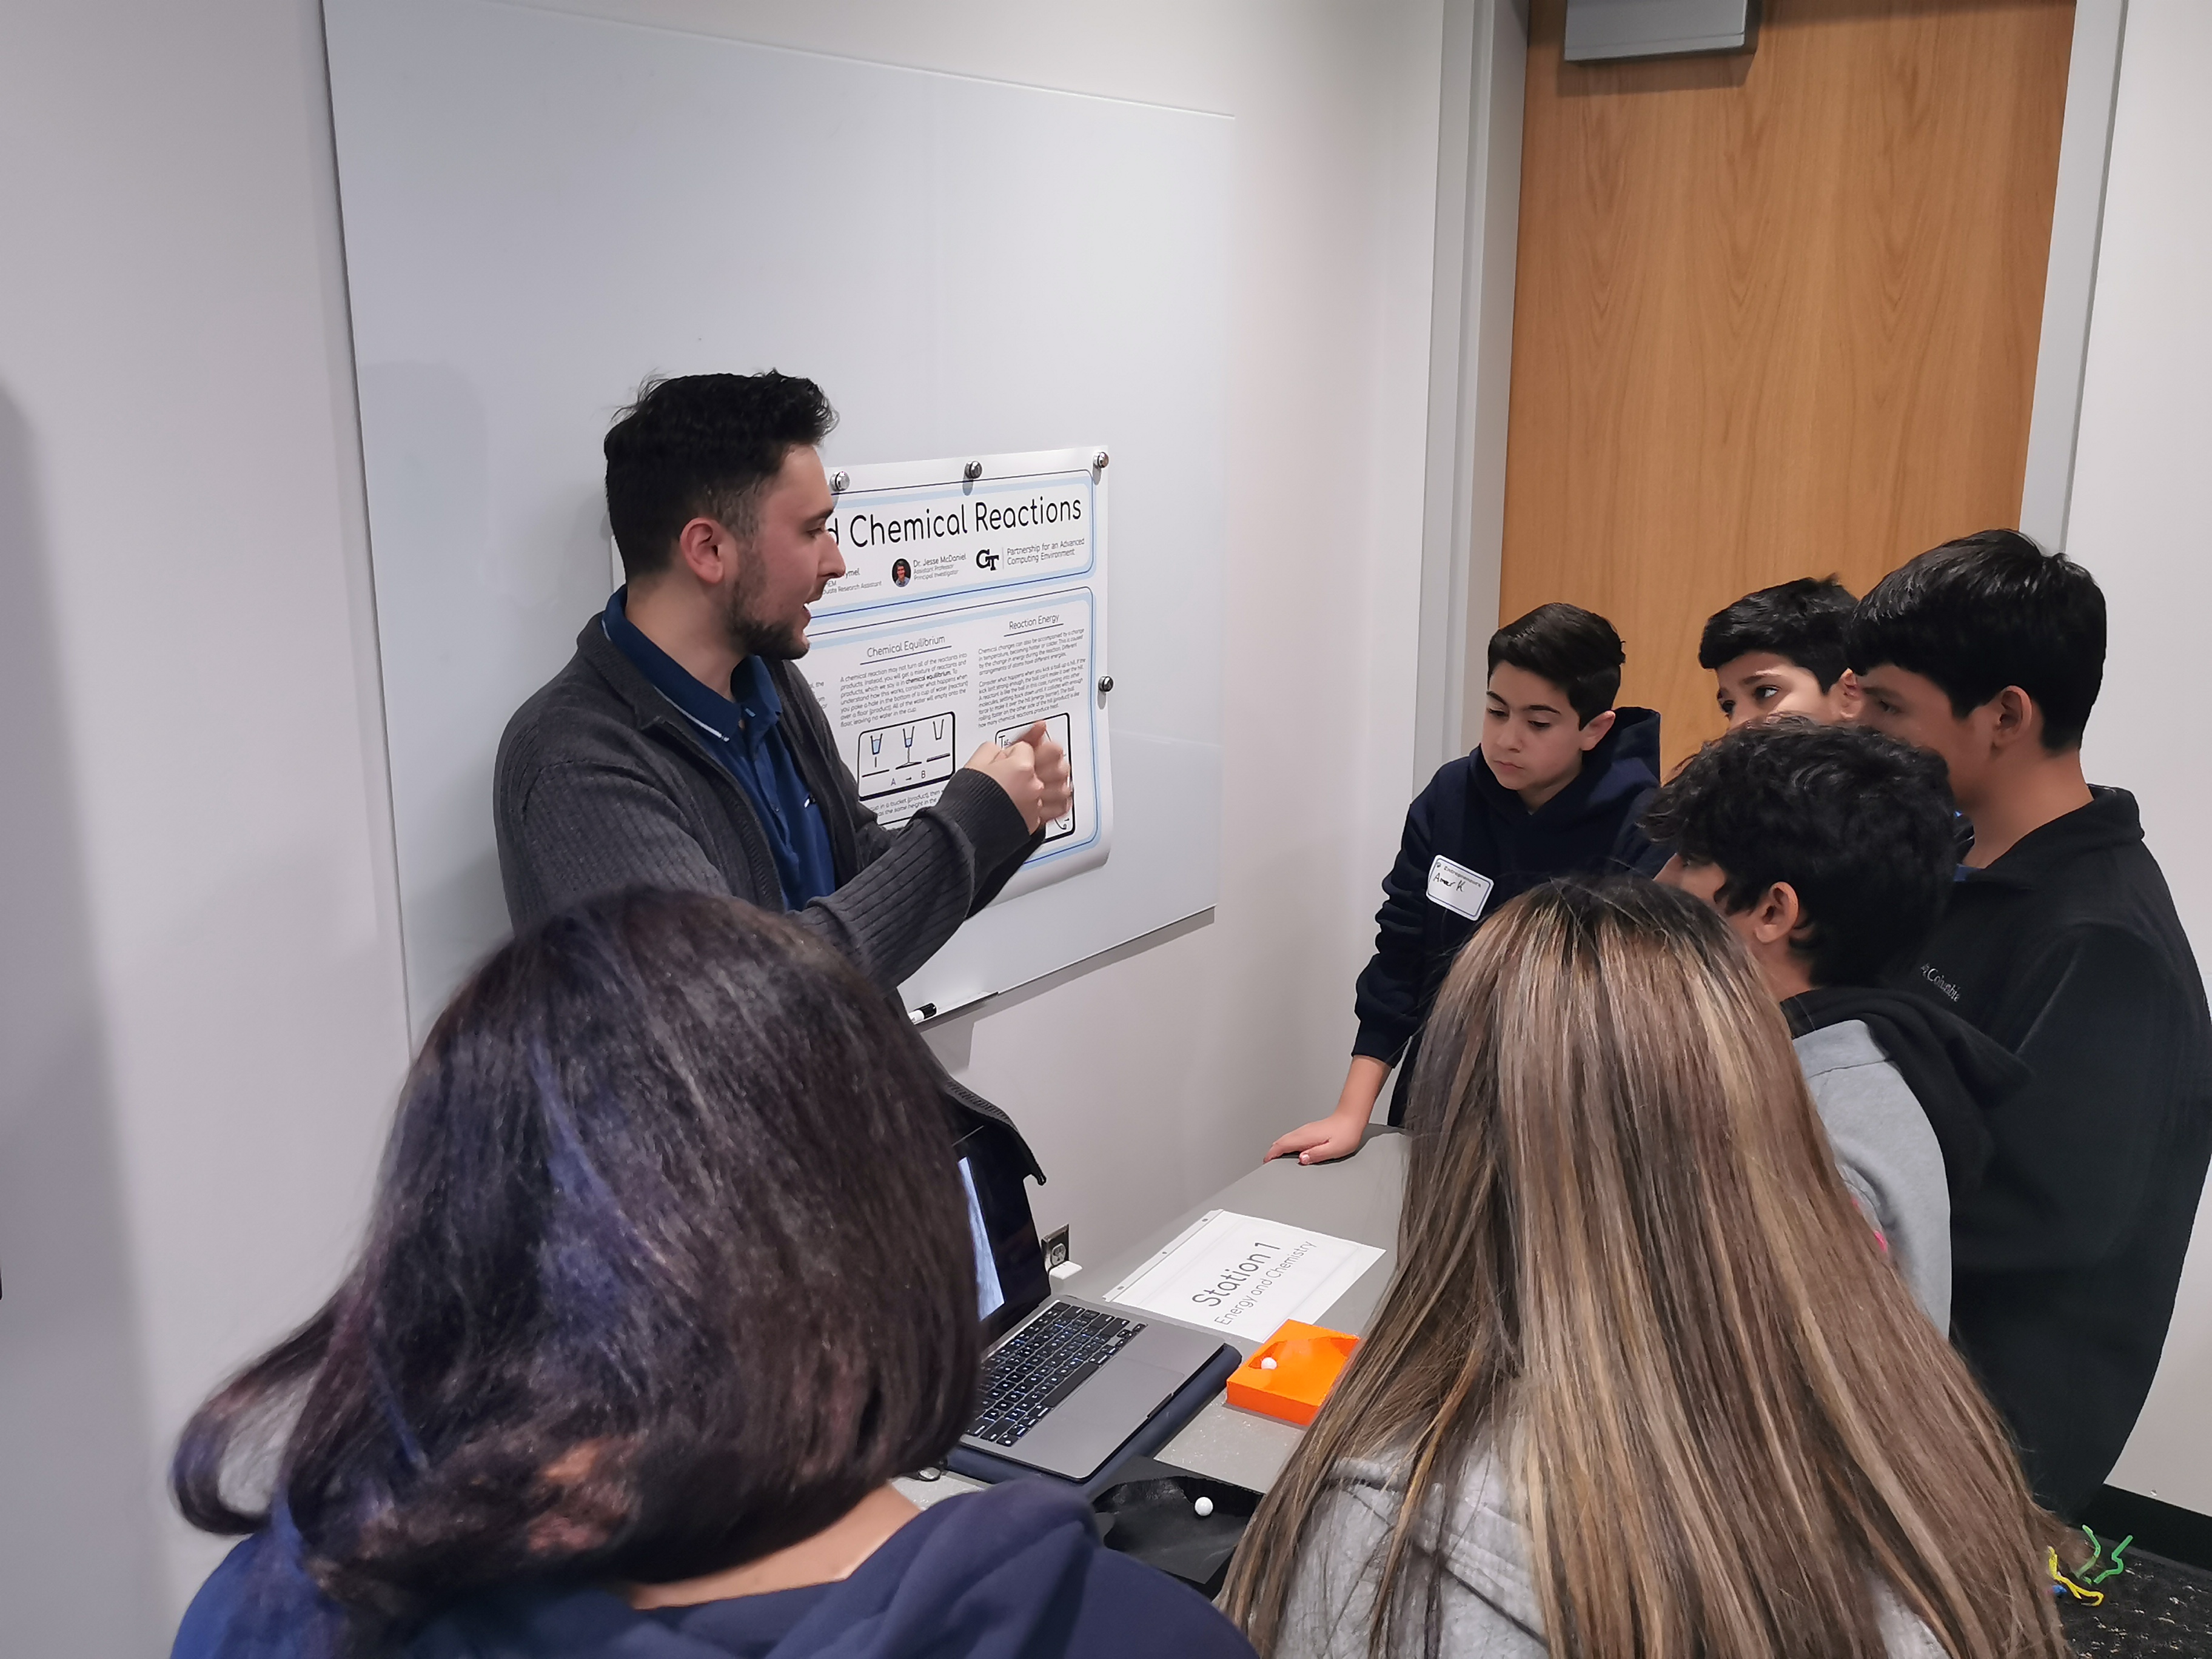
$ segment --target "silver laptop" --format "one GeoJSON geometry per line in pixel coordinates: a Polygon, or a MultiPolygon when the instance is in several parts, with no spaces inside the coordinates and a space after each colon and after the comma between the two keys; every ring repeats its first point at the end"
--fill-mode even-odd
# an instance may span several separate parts
{"type": "Polygon", "coordinates": [[[963,1145],[959,1162],[975,1245],[985,1352],[981,1404],[960,1443],[973,1451],[1079,1482],[1088,1480],[1216,1356],[1219,1339],[1126,1309],[1054,1295],[1021,1176],[963,1145]]]}

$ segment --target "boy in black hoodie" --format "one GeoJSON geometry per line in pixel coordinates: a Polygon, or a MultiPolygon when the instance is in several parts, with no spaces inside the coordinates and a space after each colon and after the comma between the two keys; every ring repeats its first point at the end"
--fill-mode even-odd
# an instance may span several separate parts
{"type": "Polygon", "coordinates": [[[1278,1138],[1267,1156],[1297,1155],[1301,1163],[1325,1162],[1356,1152],[1391,1066],[1403,1060],[1388,1121],[1401,1123],[1420,1030],[1450,963],[1482,919],[1522,891],[1554,876],[1573,873],[1655,873],[1664,860],[1639,829],[1640,814],[1657,783],[1660,715],[1644,708],[1613,708],[1626,653],[1607,619],[1571,605],[1553,602],[1498,629],[1489,641],[1486,707],[1480,749],[1443,767],[1407,811],[1399,857],[1385,881],[1376,953],[1357,982],[1354,1005],[1360,1024],[1347,1077],[1334,1113],[1278,1138]]]}
{"type": "Polygon", "coordinates": [[[1856,612],[1849,640],[1866,723],[1939,754],[1976,836],[1945,918],[1895,983],[1966,1018],[2027,1063],[2033,1079],[1990,1121],[1994,1152],[1981,1189],[1954,1210],[1954,1334],[2018,1438],[2039,1498],[2064,1516],[2077,1516],[2113,1467],[2156,1372],[2212,1145],[2212,1018],[2193,955],[2129,793],[2085,782],[2079,745],[2101,680],[2106,638],[2105,600],[2087,570],[2010,531],[1990,531],[1938,547],[1884,578],[1856,612]]]}
{"type": "Polygon", "coordinates": [[[1948,1011],[1878,983],[1884,970],[1917,948],[1942,917],[1954,877],[1954,812],[1941,759],[1873,731],[1790,715],[1759,722],[1706,745],[1657,793],[1644,817],[1646,832],[1675,849],[1657,879],[1713,903],[1744,943],[1789,1023],[1801,1066],[1845,1182],[1883,1237],[1889,1256],[1937,1328],[1948,1334],[1953,1292],[1951,1215],[1979,1188],[1993,1150],[1989,1115],[2027,1082],[2027,1068],[2001,1045],[1948,1011]]]}

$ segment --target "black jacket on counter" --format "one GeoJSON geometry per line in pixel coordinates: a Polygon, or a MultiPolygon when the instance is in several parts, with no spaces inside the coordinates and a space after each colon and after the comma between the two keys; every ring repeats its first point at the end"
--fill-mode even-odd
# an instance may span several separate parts
{"type": "MultiPolygon", "coordinates": [[[[609,639],[596,613],[580,632],[572,660],[512,717],[500,744],[495,773],[495,829],[502,881],[513,926],[522,931],[576,902],[632,885],[730,895],[783,914],[783,889],[770,842],[750,798],[681,713],[609,639]]],[[[782,734],[828,830],[838,886],[789,916],[837,950],[897,1004],[897,987],[1003,888],[1041,838],[994,779],[964,769],[953,774],[939,799],[894,834],[881,828],[837,755],[832,730],[805,678],[788,661],[767,665],[783,708],[782,734]]],[[[940,1079],[958,1130],[976,1119],[994,1122],[1019,1141],[1005,1114],[945,1074],[940,1079]]],[[[1042,1180],[1026,1145],[1018,1145],[1019,1167],[1042,1180]]]]}
{"type": "Polygon", "coordinates": [[[1493,775],[1480,749],[1441,768],[1407,811],[1398,858],[1384,882],[1375,955],[1357,981],[1354,1006],[1360,1024],[1352,1053],[1395,1065],[1404,1056],[1389,1112],[1391,1124],[1402,1123],[1417,1036],[1453,959],[1479,924],[1508,901],[1547,879],[1573,873],[1655,873],[1666,857],[1643,833],[1638,823],[1658,782],[1660,715],[1649,708],[1620,708],[1612,729],[1586,756],[1577,777],[1533,813],[1493,775]],[[1431,864],[1439,855],[1489,878],[1494,884],[1479,919],[1468,919],[1428,898],[1431,864]]]}
{"type": "Polygon", "coordinates": [[[2212,1024],[2203,981],[2160,868],[2145,846],[2136,801],[2126,791],[2097,787],[2091,803],[2032,832],[1986,869],[1962,869],[1947,915],[1899,985],[1961,1015],[2024,1060],[2033,1077],[1988,1116],[1992,1151],[1981,1185],[1954,1206],[1954,1335],[2014,1432],[2039,1498],[2065,1516],[2076,1516],[2111,1471],[2136,1419],[2158,1364],[2212,1146],[2212,1024]]]}

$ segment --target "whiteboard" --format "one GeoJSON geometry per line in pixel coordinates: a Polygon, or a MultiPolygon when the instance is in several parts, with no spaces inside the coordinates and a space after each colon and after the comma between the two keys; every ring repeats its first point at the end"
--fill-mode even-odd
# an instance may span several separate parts
{"type": "Polygon", "coordinates": [[[970,921],[905,988],[909,1002],[948,1010],[1059,969],[1210,907],[1219,845],[1221,546],[1225,526],[1224,413],[1231,122],[1224,117],[907,70],[488,0],[325,0],[346,257],[358,380],[410,1014],[419,1032],[472,963],[507,934],[491,825],[492,757],[512,710],[559,669],[607,591],[601,437],[644,375],[775,368],[817,379],[843,416],[823,452],[831,467],[1102,442],[1112,449],[1115,547],[1112,754],[1118,809],[1113,857],[1079,877],[1006,900],[970,921]]]}

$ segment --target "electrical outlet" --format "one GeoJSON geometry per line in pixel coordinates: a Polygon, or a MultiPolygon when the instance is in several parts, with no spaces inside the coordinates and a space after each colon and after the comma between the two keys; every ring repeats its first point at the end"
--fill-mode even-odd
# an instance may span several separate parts
{"type": "Polygon", "coordinates": [[[1070,1260],[1069,1226],[1064,1225],[1047,1235],[1042,1241],[1045,1264],[1048,1272],[1070,1260]]]}

